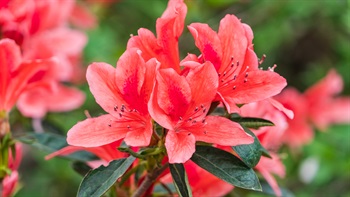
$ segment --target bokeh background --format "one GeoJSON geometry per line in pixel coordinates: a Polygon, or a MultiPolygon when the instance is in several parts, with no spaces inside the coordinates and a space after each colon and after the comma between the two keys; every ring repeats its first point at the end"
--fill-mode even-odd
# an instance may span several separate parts
{"type": "MultiPolygon", "coordinates": [[[[227,14],[234,14],[252,27],[255,37],[253,41],[255,50],[260,58],[265,53],[267,57],[262,65],[264,69],[277,63],[278,67],[274,70],[287,79],[289,85],[303,91],[324,76],[330,68],[335,68],[344,79],[344,88],[343,95],[350,96],[350,17],[349,0],[214,0],[185,0],[188,7],[186,23],[199,22],[207,23],[216,30],[221,19],[227,14]]],[[[350,125],[334,125],[325,132],[316,131],[315,139],[309,144],[298,150],[290,150],[285,147],[281,149],[280,153],[286,166],[287,171],[285,179],[278,179],[280,186],[285,188],[295,196],[350,196],[350,125]],[[304,165],[311,165],[311,169],[316,169],[316,174],[303,181],[300,177],[300,173],[304,165]]],[[[88,66],[91,62],[102,61],[114,65],[125,49],[127,41],[131,34],[137,34],[137,29],[141,27],[147,28],[155,32],[155,22],[165,9],[167,0],[120,0],[105,4],[93,4],[92,11],[98,18],[98,26],[86,32],[89,38],[88,43],[84,51],[84,65],[88,66]]],[[[43,157],[49,153],[43,150],[26,146],[20,170],[22,187],[15,196],[22,197],[49,197],[75,196],[82,177],[72,169],[72,162],[65,159],[57,158],[47,161],[43,157]]],[[[78,121],[85,119],[84,110],[88,110],[92,117],[105,113],[95,102],[85,82],[78,86],[86,92],[87,98],[85,103],[80,109],[66,113],[49,114],[43,121],[44,128],[48,132],[52,132],[65,136],[66,132],[78,121]]],[[[10,118],[13,130],[18,132],[33,131],[32,120],[22,117],[18,111],[14,110],[10,118]]],[[[180,41],[180,51],[183,58],[188,52],[199,54],[189,31],[185,28],[180,41]]],[[[266,196],[266,194],[253,193],[240,190],[235,190],[227,196],[266,196]]]]}

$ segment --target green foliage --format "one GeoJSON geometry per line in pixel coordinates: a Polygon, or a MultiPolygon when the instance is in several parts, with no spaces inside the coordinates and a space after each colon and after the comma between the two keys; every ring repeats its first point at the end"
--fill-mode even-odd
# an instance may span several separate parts
{"type": "Polygon", "coordinates": [[[178,193],[181,197],[192,197],[192,192],[190,187],[185,169],[183,165],[184,164],[169,164],[170,171],[174,182],[174,184],[178,193]]]}
{"type": "Polygon", "coordinates": [[[233,121],[237,122],[243,126],[248,128],[255,129],[259,129],[260,127],[269,126],[274,126],[273,122],[261,118],[243,117],[232,117],[231,115],[230,119],[233,121]]]}
{"type": "Polygon", "coordinates": [[[111,161],[108,166],[101,166],[89,172],[83,179],[80,185],[79,190],[77,196],[80,197],[87,197],[85,196],[94,197],[99,197],[103,195],[117,180],[119,178],[122,176],[135,160],[131,155],[130,157],[122,159],[111,161]]]}
{"type": "Polygon", "coordinates": [[[209,146],[196,146],[196,151],[191,158],[192,161],[202,168],[206,170],[221,179],[235,186],[251,190],[255,190],[260,191],[261,187],[258,179],[254,171],[243,163],[241,160],[232,154],[217,148],[209,146]]]}
{"type": "Polygon", "coordinates": [[[253,132],[252,132],[248,129],[244,127],[245,132],[254,137],[254,141],[252,144],[233,146],[232,148],[240,157],[242,160],[247,166],[252,168],[256,166],[258,163],[260,159],[262,154],[269,156],[268,152],[260,143],[260,142],[253,132]]]}

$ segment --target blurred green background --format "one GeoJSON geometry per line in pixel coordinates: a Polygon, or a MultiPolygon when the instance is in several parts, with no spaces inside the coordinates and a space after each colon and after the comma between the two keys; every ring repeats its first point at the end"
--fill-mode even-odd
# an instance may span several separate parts
{"type": "MultiPolygon", "coordinates": [[[[349,0],[218,0],[185,0],[188,7],[188,12],[185,25],[195,22],[207,23],[216,30],[222,17],[228,14],[234,14],[251,26],[254,32],[254,48],[260,58],[265,53],[267,57],[262,66],[266,68],[275,64],[279,66],[274,70],[286,78],[289,84],[302,91],[323,77],[329,69],[334,68],[343,76],[345,87],[343,94],[349,96],[350,92],[350,19],[349,0]]],[[[314,141],[300,150],[289,150],[283,147],[281,151],[287,171],[286,178],[279,181],[280,185],[286,188],[296,196],[350,196],[350,130],[349,125],[337,125],[331,127],[326,133],[317,132],[314,141]],[[315,177],[308,183],[303,183],[299,177],[299,171],[303,162],[311,158],[318,164],[318,171],[315,177]]],[[[125,50],[127,41],[131,34],[137,34],[137,29],[141,27],[147,28],[155,32],[155,22],[165,9],[167,0],[123,0],[105,6],[97,5],[91,8],[98,18],[100,24],[94,29],[88,30],[89,42],[84,52],[84,66],[96,61],[102,61],[114,65],[119,57],[125,50]]],[[[75,196],[82,177],[72,170],[70,161],[58,158],[47,161],[43,160],[47,152],[26,146],[23,160],[20,169],[21,182],[22,186],[16,196],[21,197],[49,197],[75,196]]],[[[50,114],[42,121],[46,130],[64,135],[77,121],[85,119],[84,110],[88,110],[93,117],[104,113],[94,100],[85,83],[79,87],[86,92],[87,98],[85,103],[80,109],[68,113],[50,114]]],[[[32,131],[31,120],[22,117],[15,109],[11,114],[12,127],[16,132],[32,131]]],[[[186,27],[180,40],[181,57],[184,57],[188,52],[197,53],[193,39],[186,27]]],[[[257,193],[247,193],[238,190],[229,196],[263,196],[257,193]]]]}

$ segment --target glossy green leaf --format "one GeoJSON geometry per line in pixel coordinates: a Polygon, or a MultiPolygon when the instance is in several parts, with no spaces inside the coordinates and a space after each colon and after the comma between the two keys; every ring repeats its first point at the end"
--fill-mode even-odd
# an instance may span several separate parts
{"type": "MultiPolygon", "coordinates": [[[[26,135],[16,138],[18,140],[22,142],[30,145],[41,150],[46,152],[51,153],[67,146],[66,138],[67,137],[52,133],[45,132],[47,133],[27,133],[26,135]]],[[[88,152],[84,151],[78,151],[76,152],[71,154],[63,157],[74,160],[83,161],[89,161],[97,159],[94,155],[88,152]]]]}
{"type": "Polygon", "coordinates": [[[196,146],[196,151],[190,159],[202,168],[206,170],[219,178],[237,187],[240,187],[246,189],[252,190],[261,191],[261,187],[258,179],[253,169],[250,168],[237,157],[230,153],[214,147],[208,146],[196,146]]]}
{"type": "Polygon", "coordinates": [[[243,126],[245,132],[254,137],[254,142],[251,144],[242,145],[234,146],[232,148],[240,157],[244,163],[248,166],[252,168],[256,166],[258,163],[260,159],[262,154],[263,154],[270,157],[267,150],[262,146],[259,140],[252,131],[251,131],[243,126]]]}
{"type": "Polygon", "coordinates": [[[111,161],[108,166],[101,166],[89,172],[83,179],[80,185],[77,196],[80,197],[99,197],[103,195],[117,180],[119,178],[124,174],[134,161],[135,157],[130,156],[130,157],[117,160],[111,161]]]}
{"type": "Polygon", "coordinates": [[[178,193],[181,197],[190,197],[192,196],[192,192],[190,187],[185,169],[183,165],[184,164],[169,164],[170,171],[175,185],[176,189],[178,193]]]}
{"type": "Polygon", "coordinates": [[[231,116],[230,120],[237,122],[243,126],[247,127],[248,128],[255,129],[259,129],[260,127],[269,126],[274,126],[274,123],[268,120],[260,118],[244,117],[233,117],[231,116]]]}

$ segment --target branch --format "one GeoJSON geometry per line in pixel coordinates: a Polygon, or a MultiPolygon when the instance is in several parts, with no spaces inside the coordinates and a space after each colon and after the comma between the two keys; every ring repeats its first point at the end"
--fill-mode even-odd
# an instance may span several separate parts
{"type": "Polygon", "coordinates": [[[169,164],[168,163],[159,168],[156,169],[152,172],[147,174],[146,177],[139,187],[132,196],[133,197],[141,197],[150,187],[153,183],[163,171],[167,168],[169,164]]]}

